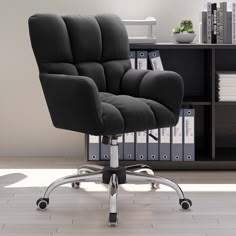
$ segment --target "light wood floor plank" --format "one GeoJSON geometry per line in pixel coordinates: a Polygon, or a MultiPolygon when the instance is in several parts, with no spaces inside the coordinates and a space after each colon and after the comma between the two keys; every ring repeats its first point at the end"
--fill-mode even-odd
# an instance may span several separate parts
{"type": "Polygon", "coordinates": [[[174,180],[186,189],[190,186],[192,190],[185,191],[185,195],[193,201],[193,208],[189,211],[184,211],[180,208],[178,196],[175,192],[160,185],[160,190],[152,191],[149,184],[129,184],[120,186],[118,196],[119,222],[118,227],[108,227],[109,204],[108,191],[107,185],[91,183],[81,183],[81,189],[76,190],[67,185],[58,188],[50,195],[50,203],[46,211],[36,211],[36,200],[42,196],[47,187],[33,181],[40,179],[40,168],[45,174],[48,168],[48,182],[56,180],[53,172],[62,169],[72,169],[84,163],[74,158],[50,158],[43,162],[40,158],[0,158],[1,167],[0,172],[0,235],[9,236],[75,236],[79,235],[88,236],[92,235],[101,236],[119,236],[141,236],[145,235],[158,236],[236,236],[236,191],[229,189],[223,190],[212,187],[227,185],[236,185],[236,171],[158,171],[159,175],[174,180]],[[209,190],[203,187],[208,184],[209,190]],[[31,170],[30,174],[24,170],[31,170]],[[15,184],[20,186],[14,188],[15,184]]]}

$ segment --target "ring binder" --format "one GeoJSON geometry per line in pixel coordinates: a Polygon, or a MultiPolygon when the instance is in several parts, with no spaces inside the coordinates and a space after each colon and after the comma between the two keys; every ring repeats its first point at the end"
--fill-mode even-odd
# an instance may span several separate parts
{"type": "Polygon", "coordinates": [[[100,147],[99,149],[100,143],[100,137],[98,136],[88,135],[88,160],[92,161],[99,160],[100,158],[100,147]]]}
{"type": "Polygon", "coordinates": [[[194,109],[184,109],[184,161],[194,161],[195,157],[195,151],[194,134],[194,118],[195,114],[194,113],[194,109]]]}

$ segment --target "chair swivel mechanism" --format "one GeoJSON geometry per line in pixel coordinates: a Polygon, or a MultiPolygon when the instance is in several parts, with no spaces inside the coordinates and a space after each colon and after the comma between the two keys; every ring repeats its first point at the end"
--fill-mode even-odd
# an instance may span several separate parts
{"type": "Polygon", "coordinates": [[[49,195],[55,188],[65,184],[71,183],[74,188],[78,188],[81,182],[99,181],[109,186],[110,200],[110,210],[108,219],[109,225],[117,225],[117,197],[119,185],[134,181],[148,181],[154,189],[160,184],[166,185],[174,189],[178,193],[180,206],[186,210],[190,208],[192,204],[190,200],[186,198],[180,187],[175,183],[168,179],[155,175],[150,166],[143,164],[128,166],[119,166],[117,138],[122,134],[173,126],[177,125],[183,98],[183,81],[180,75],[171,71],[136,70],[131,68],[129,57],[129,46],[126,28],[118,16],[111,14],[102,14],[94,16],[81,16],[77,15],[63,16],[52,14],[37,14],[29,17],[29,28],[31,43],[38,67],[40,80],[53,125],[57,128],[64,129],[91,135],[103,136],[103,144],[110,145],[110,165],[105,167],[97,165],[82,165],[75,174],[57,180],[48,187],[42,198],[38,199],[37,203],[38,209],[45,209],[49,203],[49,195]]]}

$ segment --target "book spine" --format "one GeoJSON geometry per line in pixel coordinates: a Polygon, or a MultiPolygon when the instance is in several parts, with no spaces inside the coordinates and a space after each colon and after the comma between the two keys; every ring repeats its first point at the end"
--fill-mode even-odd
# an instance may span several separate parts
{"type": "Polygon", "coordinates": [[[207,43],[210,43],[211,45],[212,41],[212,22],[211,17],[212,19],[211,3],[207,3],[207,43]]]}
{"type": "Polygon", "coordinates": [[[231,12],[227,12],[227,44],[232,44],[232,10],[231,12]]]}
{"type": "Polygon", "coordinates": [[[207,12],[203,11],[202,14],[201,18],[202,17],[201,21],[202,21],[201,29],[202,33],[201,32],[202,38],[202,43],[207,43],[207,12]]]}
{"type": "Polygon", "coordinates": [[[211,26],[212,30],[212,43],[215,44],[217,43],[217,4],[215,3],[214,2],[211,6],[211,14],[212,12],[211,16],[212,24],[211,22],[212,28],[211,26]]]}
{"type": "Polygon", "coordinates": [[[219,13],[219,43],[222,44],[223,44],[223,24],[224,26],[223,21],[223,6],[224,5],[220,4],[219,13]]]}
{"type": "Polygon", "coordinates": [[[236,3],[232,3],[232,44],[236,44],[236,3]]]}
{"type": "Polygon", "coordinates": [[[220,8],[217,8],[217,44],[220,44],[220,8]]]}
{"type": "Polygon", "coordinates": [[[223,42],[221,43],[227,44],[227,2],[221,2],[220,5],[222,9],[222,20],[223,22],[222,21],[223,25],[223,42]]]}

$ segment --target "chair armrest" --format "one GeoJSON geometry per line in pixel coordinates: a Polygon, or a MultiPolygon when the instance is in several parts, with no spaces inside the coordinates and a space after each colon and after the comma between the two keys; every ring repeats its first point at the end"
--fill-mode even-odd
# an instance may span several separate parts
{"type": "Polygon", "coordinates": [[[95,134],[102,128],[102,110],[98,92],[95,82],[91,78],[83,76],[60,75],[58,74],[41,74],[40,77],[41,82],[44,93],[52,120],[55,127],[65,129],[86,133],[95,134]]]}
{"type": "Polygon", "coordinates": [[[174,113],[177,122],[182,103],[184,91],[184,86],[182,77],[178,74],[174,72],[170,71],[159,71],[139,70],[129,69],[124,75],[122,79],[121,86],[122,92],[133,96],[140,97],[153,100],[160,103],[165,106],[174,113]]]}

